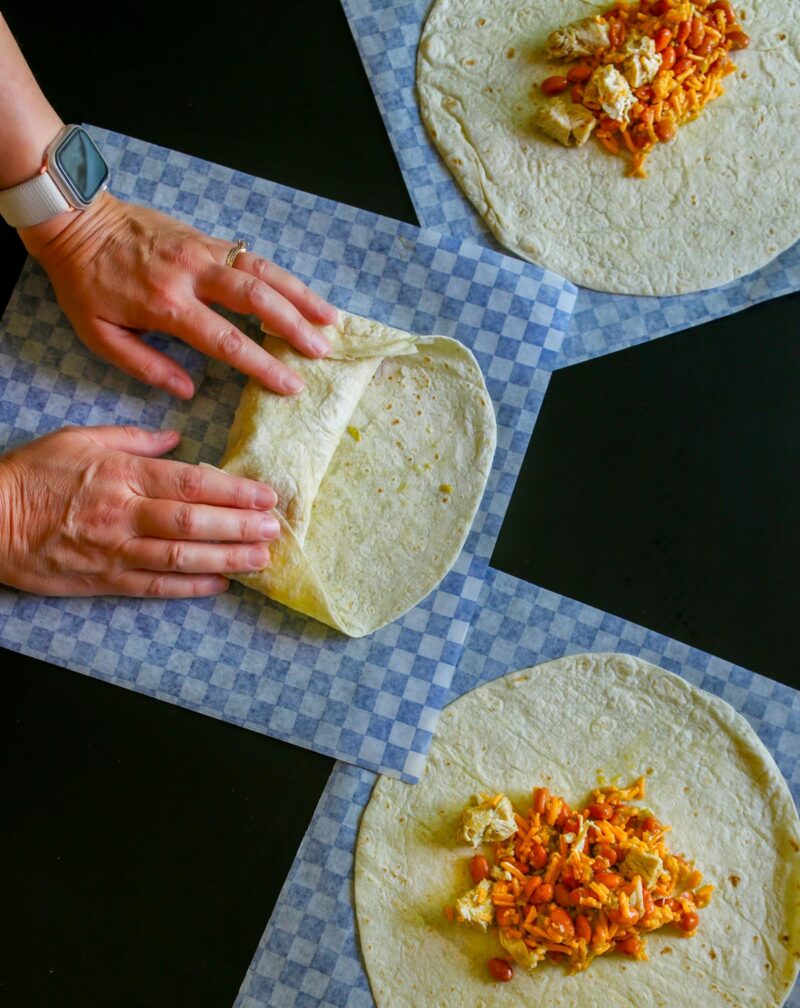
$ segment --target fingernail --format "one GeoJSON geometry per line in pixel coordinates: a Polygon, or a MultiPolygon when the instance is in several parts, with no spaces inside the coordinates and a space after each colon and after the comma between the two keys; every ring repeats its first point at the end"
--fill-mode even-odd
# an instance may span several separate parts
{"type": "Polygon", "coordinates": [[[170,429],[166,430],[157,431],[153,433],[154,438],[162,442],[166,442],[174,440],[178,435],[176,431],[170,429]]]}
{"type": "Polygon", "coordinates": [[[288,372],[283,374],[280,380],[280,386],[283,391],[292,394],[300,392],[304,388],[304,384],[301,378],[292,372],[288,372]]]}
{"type": "Polygon", "coordinates": [[[167,390],[180,398],[186,399],[191,398],[194,392],[194,388],[191,382],[181,376],[175,376],[171,377],[167,382],[167,390]]]}
{"type": "Polygon", "coordinates": [[[271,488],[265,486],[263,487],[256,487],[254,493],[254,507],[267,509],[273,507],[276,502],[276,496],[274,492],[271,488]]]}
{"type": "Polygon", "coordinates": [[[272,539],[279,535],[280,527],[278,520],[273,516],[266,516],[261,521],[259,528],[260,535],[266,539],[272,539]]]}
{"type": "Polygon", "coordinates": [[[247,561],[249,569],[254,570],[260,570],[269,562],[269,552],[265,548],[253,547],[247,552],[247,561]]]}
{"type": "Polygon", "coordinates": [[[313,352],[320,355],[324,355],[330,352],[331,348],[330,343],[324,337],[317,333],[316,333],[311,337],[310,344],[313,352]]]}

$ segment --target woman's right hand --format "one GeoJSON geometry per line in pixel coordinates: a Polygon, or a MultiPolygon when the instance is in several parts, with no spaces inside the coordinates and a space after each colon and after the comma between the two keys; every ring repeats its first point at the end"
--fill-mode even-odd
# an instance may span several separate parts
{"type": "Polygon", "coordinates": [[[264,484],[203,467],[157,458],[175,447],[181,437],[174,431],[150,432],[131,426],[68,427],[35,440],[0,457],[0,582],[36,594],[66,596],[107,595],[174,597],[206,596],[223,592],[229,583],[224,575],[256,571],[269,564],[268,542],[279,534],[278,520],[268,512],[276,505],[276,494],[264,484]]]}

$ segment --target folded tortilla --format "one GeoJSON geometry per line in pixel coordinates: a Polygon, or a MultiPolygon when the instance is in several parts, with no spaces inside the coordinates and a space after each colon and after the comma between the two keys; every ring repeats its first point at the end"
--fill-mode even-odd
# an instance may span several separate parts
{"type": "Polygon", "coordinates": [[[726,94],[709,104],[695,121],[681,127],[673,143],[659,145],[647,160],[648,180],[626,178],[623,163],[592,140],[579,148],[564,148],[534,125],[538,111],[552,102],[538,87],[547,76],[564,74],[570,65],[547,57],[545,50],[550,33],[588,15],[611,8],[611,3],[589,4],[581,0],[435,0],[424,27],[418,53],[417,86],[422,117],[448,168],[498,240],[514,253],[589,288],[624,294],[671,295],[713,287],[752,272],[795,242],[800,234],[800,132],[796,127],[800,110],[800,24],[793,0],[744,2],[751,48],[734,54],[739,71],[725,80],[726,94]]]}
{"type": "Polygon", "coordinates": [[[271,547],[271,564],[263,570],[237,579],[277,601],[355,637],[367,635],[410,609],[439,583],[458,556],[481,498],[494,454],[496,427],[493,409],[479,366],[468,349],[452,338],[414,335],[341,311],[336,325],[322,329],[333,348],[328,358],[308,360],[274,337],[266,336],[264,347],[303,377],[306,389],[298,396],[282,398],[251,380],[244,389],[221,465],[225,471],[267,482],[278,494],[276,513],[282,528],[281,536],[271,547]]]}
{"type": "Polygon", "coordinates": [[[550,1008],[696,1008],[779,1008],[794,984],[800,953],[800,821],[781,772],[746,720],[721,700],[640,659],[615,653],[571,656],[500,678],[465,695],[444,709],[422,778],[416,786],[380,777],[363,816],[356,849],[355,896],[360,942],[377,1008],[455,1008],[482,1004],[505,1008],[546,1005],[550,1008]],[[494,932],[486,934],[446,920],[442,909],[473,887],[468,865],[474,850],[456,839],[460,813],[474,793],[506,793],[519,811],[528,807],[533,786],[545,786],[578,808],[602,775],[629,783],[643,773],[648,781],[644,804],[670,827],[669,847],[691,859],[716,889],[693,938],[686,938],[672,925],[647,935],[648,961],[633,961],[617,953],[596,958],[585,972],[569,977],[562,966],[547,961],[530,973],[518,966],[512,983],[494,983],[485,968],[488,958],[505,955],[494,932]]]}

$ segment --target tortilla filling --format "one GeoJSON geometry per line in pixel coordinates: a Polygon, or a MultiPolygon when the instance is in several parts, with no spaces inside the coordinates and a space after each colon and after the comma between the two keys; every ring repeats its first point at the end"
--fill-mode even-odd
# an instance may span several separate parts
{"type": "MultiPolygon", "coordinates": [[[[635,959],[647,960],[645,933],[673,924],[686,938],[694,934],[699,922],[698,910],[708,905],[714,886],[702,883],[702,875],[691,862],[669,851],[664,838],[670,828],[659,822],[650,810],[630,803],[645,796],[645,782],[642,776],[626,789],[608,785],[594,790],[584,808],[574,812],[565,801],[542,786],[533,790],[531,805],[524,816],[514,811],[514,822],[503,839],[497,839],[497,820],[490,822],[483,842],[492,844],[492,857],[476,854],[469,863],[475,887],[445,910],[446,918],[485,930],[495,928],[507,958],[489,960],[489,972],[500,981],[513,977],[512,962],[530,971],[546,958],[564,963],[572,974],[586,969],[597,956],[617,951],[635,959]]],[[[464,810],[460,838],[474,843],[477,831],[471,828],[476,813],[511,802],[498,794],[464,810]]]]}
{"type": "Polygon", "coordinates": [[[536,120],[541,129],[566,146],[582,146],[592,133],[609,153],[629,158],[628,176],[647,178],[643,162],[658,144],[672,141],[678,127],[696,118],[707,103],[723,94],[722,80],[736,70],[729,53],[749,46],[749,38],[742,28],[729,0],[641,0],[635,3],[618,2],[605,13],[587,18],[551,33],[546,52],[552,59],[572,63],[564,76],[549,76],[540,85],[542,93],[551,98],[569,90],[571,102],[559,97],[541,107],[536,120]],[[593,121],[587,126],[586,113],[593,121]]]}

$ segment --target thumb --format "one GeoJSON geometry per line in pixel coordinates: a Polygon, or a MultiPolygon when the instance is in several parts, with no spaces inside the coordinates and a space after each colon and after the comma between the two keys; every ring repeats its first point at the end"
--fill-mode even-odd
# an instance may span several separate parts
{"type": "Polygon", "coordinates": [[[81,428],[82,433],[100,447],[145,457],[158,457],[173,449],[180,442],[180,434],[175,430],[150,431],[131,425],[106,425],[81,428]]]}

